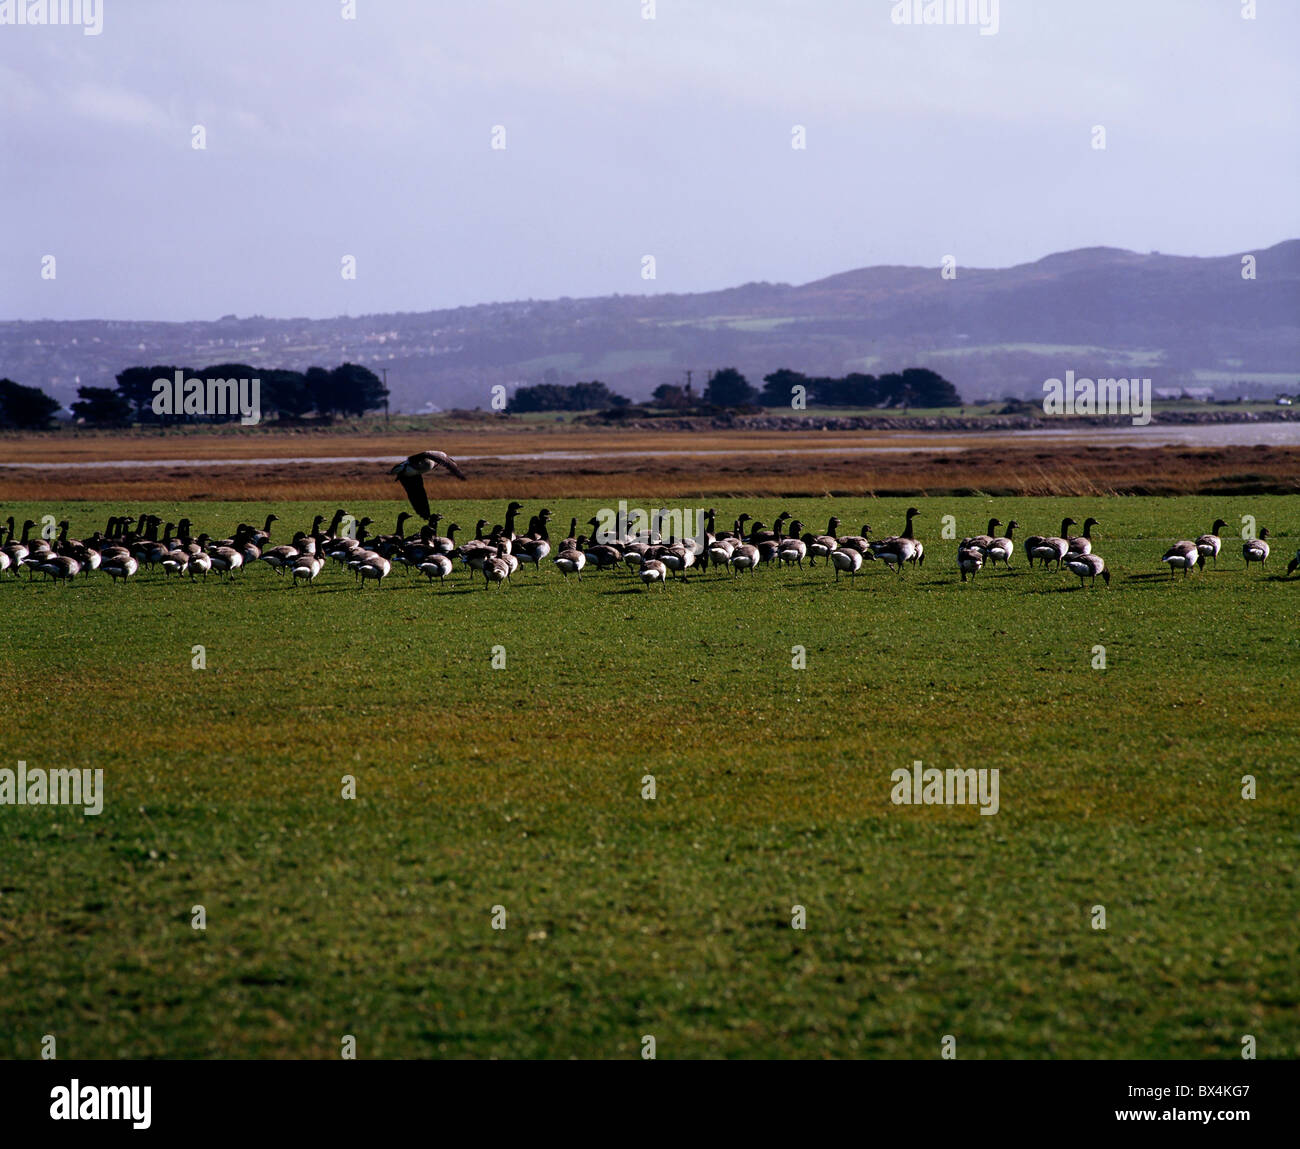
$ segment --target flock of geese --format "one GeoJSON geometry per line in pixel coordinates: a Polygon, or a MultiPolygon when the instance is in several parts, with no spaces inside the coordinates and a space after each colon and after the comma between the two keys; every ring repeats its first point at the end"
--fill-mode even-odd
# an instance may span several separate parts
{"type": "MultiPolygon", "coordinates": [[[[352,520],[339,508],[327,524],[323,514],[285,543],[273,544],[271,534],[278,516],[268,514],[261,529],[241,522],[229,538],[194,532],[188,517],[173,523],[151,514],[110,517],[105,529],[83,538],[70,537],[67,519],[47,538],[31,538],[36,524],[29,519],[19,528],[12,517],[0,528],[0,576],[25,570],[65,584],[98,571],[123,584],[145,569],[192,580],[212,574],[228,580],[260,562],[296,584],[312,584],[331,561],[350,572],[362,588],[368,581],[380,585],[398,566],[441,583],[460,565],[487,586],[505,586],[524,565],[538,568],[548,559],[565,579],[592,571],[626,570],[647,586],[662,585],[693,570],[752,576],[761,566],[822,567],[855,580],[866,563],[879,563],[902,578],[907,567],[922,568],[927,552],[913,529],[921,511],[909,506],[900,534],[873,539],[869,523],[856,534],[840,534],[841,520],[832,515],[823,534],[805,531],[803,523],[784,511],[769,526],[742,513],[727,530],[717,528],[715,509],[705,510],[703,540],[663,534],[664,512],[654,512],[646,529],[612,538],[599,530],[600,518],[587,519],[588,533],[578,533],[578,518],[571,519],[567,537],[553,541],[548,530],[554,513],[544,507],[520,530],[520,502],[509,502],[500,525],[478,520],[472,538],[457,539],[461,526],[453,522],[440,534],[443,515],[430,512],[426,525],[408,533],[412,512],[399,513],[392,534],[370,534],[371,518],[352,520]]],[[[1018,522],[989,519],[987,533],[962,539],[957,545],[956,566],[963,583],[1000,564],[1009,569],[1018,545],[1030,567],[1070,571],[1084,584],[1109,586],[1111,574],[1104,559],[1093,550],[1095,518],[1085,518],[1080,534],[1070,534],[1077,520],[1066,516],[1057,536],[1014,537],[1018,522]]],[[[1185,577],[1221,555],[1223,519],[1215,520],[1209,533],[1170,545],[1159,561],[1185,577]]],[[[1268,562],[1268,529],[1241,545],[1246,566],[1268,562]]],[[[1300,566],[1299,551],[1287,569],[1288,576],[1300,566]]]]}

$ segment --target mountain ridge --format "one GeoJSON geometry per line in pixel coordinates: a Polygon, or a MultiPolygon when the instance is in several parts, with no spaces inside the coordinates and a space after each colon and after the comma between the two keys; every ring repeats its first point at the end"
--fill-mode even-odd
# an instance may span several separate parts
{"type": "Polygon", "coordinates": [[[1200,258],[1094,245],[999,269],[956,266],[955,278],[943,278],[940,269],[888,264],[847,270],[801,284],[753,282],[707,292],[506,301],[432,310],[312,319],[252,316],[193,321],[71,320],[0,321],[0,375],[43,388],[67,404],[79,385],[111,385],[114,373],[129,365],[247,363],[254,368],[328,366],[347,360],[389,371],[394,409],[417,410],[423,405],[489,407],[492,387],[598,378],[633,398],[643,398],[658,384],[729,364],[758,379],[781,366],[818,375],[929,366],[954,381],[968,400],[1034,392],[1044,378],[1071,367],[1091,375],[1140,368],[1162,386],[1280,385],[1300,369],[1300,239],[1289,239],[1254,252],[1200,258]],[[1242,278],[1242,259],[1254,255],[1256,279],[1242,278]]]}

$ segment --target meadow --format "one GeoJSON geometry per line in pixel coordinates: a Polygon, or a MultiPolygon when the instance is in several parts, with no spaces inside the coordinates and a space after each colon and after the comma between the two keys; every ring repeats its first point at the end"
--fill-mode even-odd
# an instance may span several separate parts
{"type": "MultiPolygon", "coordinates": [[[[824,568],[700,574],[649,592],[623,570],[564,580],[549,562],[491,590],[461,567],[442,587],[398,570],[377,589],[331,564],[314,587],[295,587],[261,564],[230,581],[182,582],[144,571],[126,586],[0,579],[0,704],[9,766],[103,768],[107,800],[98,817],[64,807],[0,807],[0,1058],[34,1058],[50,1033],[62,1058],[336,1058],[347,1034],[362,1058],[637,1057],[649,1033],[661,1058],[934,1058],[950,1034],[961,1058],[1237,1058],[1248,1033],[1264,1058],[1300,1057],[1300,788],[1294,767],[1300,739],[1300,577],[1282,577],[1300,541],[1300,505],[1293,496],[711,500],[722,526],[743,509],[767,522],[786,509],[820,532],[830,514],[892,534],[914,502],[927,562],[900,578],[874,563],[853,584],[824,568]],[[1051,535],[1064,515],[1097,517],[1096,546],[1116,576],[1109,589],[1023,564],[960,583],[940,521],[952,514],[959,535],[982,532],[990,515],[1051,535]],[[913,764],[1000,770],[1000,810],[891,804],[890,773],[913,764]],[[1168,543],[1249,514],[1274,535],[1269,566],[1247,570],[1229,532],[1217,567],[1173,579],[1157,560],[1168,543]]],[[[206,501],[138,507],[219,535],[277,512],[276,542],[335,503],[206,501]]],[[[121,503],[9,503],[5,515],[70,517],[74,536],[100,528],[121,503]]],[[[503,503],[435,500],[446,522],[502,521],[503,503]]],[[[556,537],[612,500],[552,501],[556,537]]],[[[344,504],[388,532],[400,507],[392,499],[344,504]]]]}

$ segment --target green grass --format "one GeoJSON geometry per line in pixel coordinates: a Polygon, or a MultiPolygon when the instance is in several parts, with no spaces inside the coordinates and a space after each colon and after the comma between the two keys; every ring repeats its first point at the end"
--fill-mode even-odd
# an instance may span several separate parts
{"type": "MultiPolygon", "coordinates": [[[[54,1033],[60,1057],[337,1057],[342,1035],[355,1034],[360,1057],[633,1057],[651,1033],[662,1057],[935,1057],[946,1033],[966,1058],[1237,1058],[1242,1034],[1256,1035],[1261,1057],[1299,1057],[1296,746],[1299,582],[1279,579],[1300,535],[1295,499],[920,500],[927,564],[899,579],[875,565],[853,587],[820,569],[701,576],[646,594],[622,571],[566,583],[550,568],[489,592],[460,572],[442,589],[398,575],[361,592],[333,565],[315,588],[294,590],[267,568],[196,586],[145,573],[129,586],[0,582],[0,687],[9,767],[102,767],[108,799],[98,818],[60,807],[0,807],[0,1056],[31,1058],[54,1033]],[[953,514],[959,533],[981,532],[991,513],[1052,534],[1064,514],[1101,519],[1096,548],[1117,572],[1112,589],[1079,590],[1073,576],[1024,569],[958,582],[940,516],[953,514]],[[1227,539],[1218,570],[1171,581],[1156,562],[1166,543],[1246,513],[1278,535],[1268,573],[1242,570],[1240,546],[1227,539]],[[1000,769],[1001,811],[891,805],[890,772],[912,763],[1000,769]],[[792,906],[806,906],[808,930],[790,929],[792,906]],[[206,906],[207,931],[190,928],[193,905],[206,906]],[[193,645],[206,646],[207,670],[191,670],[193,645]],[[490,929],[493,906],[506,907],[508,929],[490,929]],[[1244,774],[1258,779],[1255,801],[1240,797],[1244,774]],[[1089,926],[1095,904],[1106,906],[1107,930],[1089,926]],[[644,774],[658,781],[655,801],[639,796],[644,774]],[[806,648],[807,669],[791,669],[792,646],[806,648]],[[1106,646],[1107,669],[1091,669],[1095,645],[1106,646]],[[358,798],[339,797],[349,773],[358,798]]],[[[883,535],[899,528],[906,501],[719,502],[720,519],[791,509],[819,532],[831,512],[883,535]]],[[[217,532],[276,509],[286,536],[324,505],[145,507],[217,532]]],[[[7,507],[15,516],[68,515],[83,534],[121,507],[7,507]]],[[[501,504],[442,506],[461,523],[501,518],[501,504]]],[[[596,506],[555,503],[557,534],[596,506]]],[[[389,530],[396,503],[349,506],[389,530]]]]}

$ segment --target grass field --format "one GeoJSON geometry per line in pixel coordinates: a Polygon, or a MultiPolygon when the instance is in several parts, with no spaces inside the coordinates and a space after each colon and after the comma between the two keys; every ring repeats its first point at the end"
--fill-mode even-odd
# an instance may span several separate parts
{"type": "MultiPolygon", "coordinates": [[[[1298,886],[1300,579],[1280,579],[1300,539],[1296,498],[918,499],[927,564],[900,580],[876,564],[852,586],[821,569],[704,576],[646,593],[622,571],[565,583],[549,563],[489,592],[460,570],[440,589],[396,574],[361,591],[333,564],[313,589],[293,588],[267,568],[192,586],[144,572],[128,586],[0,581],[0,689],[9,767],[102,767],[107,795],[102,815],[55,807],[0,807],[0,1057],[37,1057],[43,1034],[55,1034],[60,1058],[338,1057],[342,1035],[355,1035],[359,1057],[634,1057],[652,1033],[659,1057],[934,1057],[949,1033],[963,1058],[1237,1058],[1246,1033],[1266,1058],[1300,1057],[1298,886]],[[1050,535],[1064,514],[1100,519],[1096,547],[1117,575],[1111,589],[1080,590],[1072,575],[1015,569],[960,584],[939,522],[950,513],[960,534],[982,532],[990,514],[1050,535]],[[1000,769],[1000,811],[892,805],[890,772],[920,759],[928,766],[1000,769]],[[1217,569],[1172,581],[1157,561],[1167,543],[1248,513],[1276,536],[1268,571],[1246,570],[1229,537],[1217,569]],[[191,929],[193,906],[206,907],[207,930],[191,929]],[[806,907],[807,930],[790,928],[794,906],[806,907]],[[1242,800],[1243,775],[1257,779],[1258,797],[1242,800]],[[192,670],[193,646],[206,647],[206,670],[192,670]],[[344,774],[356,778],[356,799],[340,797],[344,774]],[[491,929],[494,905],[505,907],[507,929],[491,929]]],[[[900,528],[906,500],[717,501],[720,522],[789,509],[819,532],[830,512],[884,535],[900,528]]],[[[149,505],[218,534],[276,510],[281,542],[332,503],[149,505]]],[[[20,522],[48,510],[90,533],[120,504],[7,505],[20,522]]],[[[497,501],[438,505],[463,524],[503,515],[497,501]]],[[[553,502],[558,532],[602,504],[553,502]]],[[[347,505],[390,531],[397,503],[347,505]]]]}

